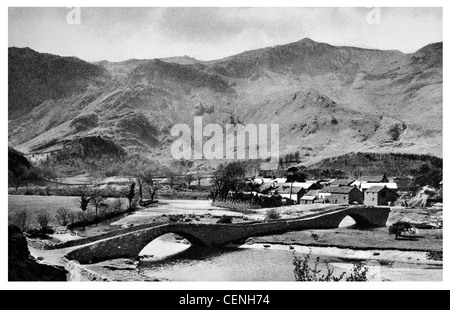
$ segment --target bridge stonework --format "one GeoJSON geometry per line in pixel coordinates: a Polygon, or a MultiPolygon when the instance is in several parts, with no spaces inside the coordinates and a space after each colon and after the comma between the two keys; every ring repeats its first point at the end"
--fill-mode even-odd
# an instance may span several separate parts
{"type": "Polygon", "coordinates": [[[346,215],[352,217],[358,224],[377,227],[384,227],[390,212],[389,208],[351,207],[314,216],[296,219],[236,224],[179,223],[169,223],[158,226],[150,227],[97,241],[80,247],[65,256],[70,260],[75,260],[82,264],[93,263],[116,258],[127,258],[136,259],[143,248],[154,239],[168,233],[172,233],[182,236],[194,245],[210,247],[219,247],[231,242],[244,240],[250,237],[283,233],[290,231],[310,229],[328,229],[337,228],[346,215]]]}

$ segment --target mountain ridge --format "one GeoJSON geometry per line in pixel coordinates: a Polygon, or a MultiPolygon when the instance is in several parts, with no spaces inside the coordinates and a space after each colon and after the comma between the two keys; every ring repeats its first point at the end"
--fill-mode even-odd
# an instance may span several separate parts
{"type": "Polygon", "coordinates": [[[47,151],[62,147],[62,142],[82,137],[100,135],[113,141],[131,153],[136,152],[167,159],[173,137],[169,136],[171,127],[178,123],[192,124],[194,116],[203,116],[204,123],[226,124],[232,120],[243,124],[256,123],[280,123],[280,152],[285,153],[301,150],[303,160],[308,163],[339,154],[362,151],[428,153],[442,157],[442,42],[428,44],[414,53],[365,49],[354,47],[340,47],[304,39],[293,43],[249,51],[212,61],[200,61],[187,56],[152,59],[133,59],[116,63],[105,61],[90,63],[78,59],[40,53],[27,49],[9,48],[9,122],[8,135],[9,144],[26,153],[36,150],[47,151]],[[393,140],[389,132],[395,125],[403,129],[397,140],[393,140]],[[53,79],[47,80],[49,73],[53,79]]]}

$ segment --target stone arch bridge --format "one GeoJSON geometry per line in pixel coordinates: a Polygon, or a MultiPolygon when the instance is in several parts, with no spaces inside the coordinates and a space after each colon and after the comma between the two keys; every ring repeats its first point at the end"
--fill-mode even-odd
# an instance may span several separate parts
{"type": "Polygon", "coordinates": [[[66,255],[67,259],[77,261],[82,264],[98,262],[111,259],[122,258],[136,259],[143,248],[154,239],[168,233],[173,233],[183,237],[195,245],[210,247],[219,247],[232,242],[243,240],[253,236],[277,234],[290,231],[310,229],[328,229],[337,228],[346,215],[352,217],[358,225],[371,227],[384,227],[390,212],[390,208],[367,207],[347,207],[341,209],[295,219],[233,224],[186,223],[168,223],[150,227],[143,225],[143,229],[137,229],[131,232],[127,232],[93,242],[77,248],[66,255]]]}

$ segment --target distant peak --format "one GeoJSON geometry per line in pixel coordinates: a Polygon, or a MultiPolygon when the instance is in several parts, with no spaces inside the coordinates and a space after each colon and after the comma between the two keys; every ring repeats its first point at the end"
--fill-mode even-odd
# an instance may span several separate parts
{"type": "Polygon", "coordinates": [[[307,44],[315,44],[319,43],[315,41],[310,38],[305,38],[301,40],[296,43],[307,44]]]}

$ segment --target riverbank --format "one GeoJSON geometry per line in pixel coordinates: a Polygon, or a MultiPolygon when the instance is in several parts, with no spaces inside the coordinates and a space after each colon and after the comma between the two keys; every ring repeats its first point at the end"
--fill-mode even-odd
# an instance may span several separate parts
{"type": "Polygon", "coordinates": [[[409,251],[432,252],[443,252],[443,229],[419,229],[417,238],[411,239],[405,238],[396,240],[394,235],[389,234],[388,228],[376,228],[368,230],[362,230],[350,228],[338,228],[336,229],[295,231],[277,235],[254,237],[248,239],[246,243],[295,245],[299,245],[321,247],[333,247],[350,249],[371,250],[388,250],[409,251]]]}

